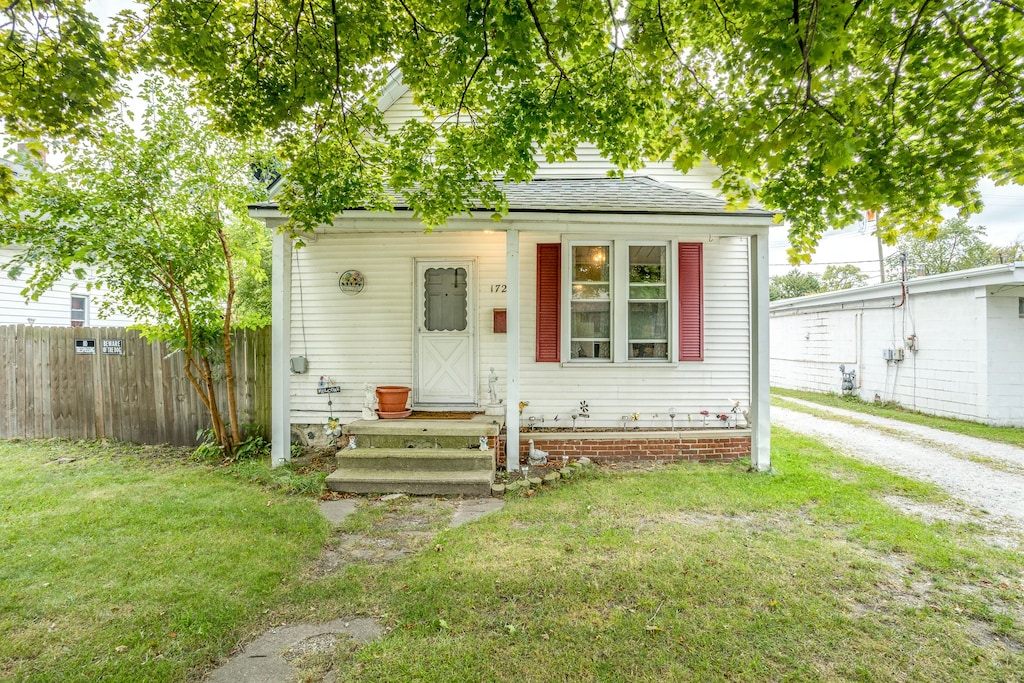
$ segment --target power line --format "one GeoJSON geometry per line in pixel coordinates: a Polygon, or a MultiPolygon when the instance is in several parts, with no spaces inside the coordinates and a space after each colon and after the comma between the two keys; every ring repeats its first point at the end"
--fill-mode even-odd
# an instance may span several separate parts
{"type": "Polygon", "coordinates": [[[864,260],[841,261],[835,262],[817,262],[817,261],[807,264],[794,265],[789,263],[770,263],[769,266],[791,266],[795,268],[803,266],[812,267],[810,266],[831,265],[843,265],[863,263],[877,263],[878,259],[868,259],[864,260]]]}

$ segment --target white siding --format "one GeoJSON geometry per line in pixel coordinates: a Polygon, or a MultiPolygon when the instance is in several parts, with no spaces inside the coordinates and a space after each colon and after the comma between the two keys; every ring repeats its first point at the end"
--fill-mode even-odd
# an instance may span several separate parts
{"type": "MultiPolygon", "coordinates": [[[[534,175],[539,178],[560,178],[605,177],[611,165],[599,152],[593,144],[583,143],[576,150],[576,159],[556,164],[548,163],[541,154],[534,155],[539,167],[534,175]]],[[[667,184],[713,196],[720,195],[711,184],[720,176],[720,171],[709,163],[703,163],[685,175],[675,170],[669,162],[650,162],[642,170],[626,175],[643,175],[667,184]]],[[[414,118],[424,119],[421,109],[414,103],[410,92],[405,92],[385,111],[384,118],[391,131],[396,131],[406,120],[414,118]]]]}
{"type": "Polygon", "coordinates": [[[316,423],[328,414],[327,399],[332,398],[335,415],[345,411],[350,418],[362,407],[364,383],[413,385],[413,315],[414,259],[476,258],[477,281],[477,322],[480,368],[479,395],[487,396],[487,372],[492,365],[503,376],[505,344],[492,332],[491,309],[504,307],[504,294],[490,293],[491,285],[504,282],[505,260],[504,233],[449,233],[437,231],[428,235],[421,232],[378,234],[373,233],[341,234],[336,232],[320,233],[316,241],[294,252],[293,263],[291,355],[305,355],[309,362],[308,374],[292,376],[292,423],[316,423]],[[362,293],[346,296],[338,287],[339,274],[350,269],[360,270],[366,280],[362,293]],[[321,375],[332,378],[343,390],[338,394],[318,395],[315,387],[321,375]]]}
{"type": "MultiPolygon", "coordinates": [[[[319,234],[316,240],[295,252],[293,265],[291,353],[309,358],[308,375],[292,375],[292,424],[316,424],[328,416],[328,396],[333,401],[332,412],[347,419],[355,417],[363,400],[363,383],[413,385],[413,278],[415,258],[475,258],[477,267],[478,377],[480,397],[487,397],[487,375],[492,366],[499,375],[499,392],[505,391],[505,335],[492,333],[492,309],[506,307],[506,294],[491,292],[492,286],[505,284],[505,233],[459,232],[346,233],[335,230],[319,234]],[[342,294],[337,283],[340,273],[353,268],[365,274],[365,289],[357,295],[342,294]],[[317,395],[316,384],[322,374],[341,386],[340,394],[317,395]]],[[[562,226],[552,225],[548,231],[524,232],[521,237],[521,398],[529,403],[523,414],[524,425],[532,415],[550,426],[556,414],[560,425],[570,426],[570,415],[583,399],[590,405],[591,426],[621,425],[620,416],[640,412],[642,426],[669,425],[669,408],[677,411],[676,426],[686,424],[687,413],[699,425],[701,409],[716,413],[729,411],[728,399],[750,401],[748,242],[746,238],[674,233],[680,239],[705,242],[705,361],[670,364],[585,366],[535,362],[535,275],[536,243],[561,241],[562,226]]]]}
{"type": "MultiPolygon", "coordinates": [[[[59,280],[53,288],[41,295],[37,301],[27,300],[21,293],[25,286],[25,277],[11,279],[5,273],[0,275],[0,324],[30,324],[40,326],[71,326],[71,294],[88,297],[87,326],[129,326],[133,321],[123,316],[116,315],[103,319],[97,313],[99,304],[105,295],[102,291],[95,290],[87,291],[84,281],[79,281],[70,276],[59,280]]],[[[5,247],[0,249],[0,263],[6,263],[18,253],[15,248],[5,247]]]]}
{"type": "Polygon", "coordinates": [[[872,299],[856,303],[771,312],[771,374],[773,386],[839,393],[841,389],[840,363],[858,372],[857,395],[866,400],[891,400],[910,408],[933,414],[971,420],[1024,426],[1024,352],[1020,343],[1024,322],[1017,314],[1017,297],[988,297],[983,286],[911,294],[901,307],[898,298],[872,299]],[[903,348],[903,362],[885,361],[883,349],[903,348]],[[917,350],[907,349],[907,337],[915,334],[917,350]]]}
{"type": "Polygon", "coordinates": [[[1024,319],[1020,312],[1020,297],[1024,297],[1024,288],[1017,287],[1009,291],[1003,290],[987,298],[988,330],[988,419],[992,424],[1024,427],[1024,319]]]}

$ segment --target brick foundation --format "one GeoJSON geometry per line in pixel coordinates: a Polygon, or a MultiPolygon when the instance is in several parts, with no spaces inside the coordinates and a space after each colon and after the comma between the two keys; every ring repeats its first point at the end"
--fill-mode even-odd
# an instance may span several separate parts
{"type": "MultiPolygon", "coordinates": [[[[749,429],[729,429],[725,430],[693,430],[670,432],[566,432],[520,433],[520,463],[528,462],[529,440],[533,438],[536,448],[546,451],[551,459],[587,457],[598,463],[638,461],[733,461],[751,454],[751,438],[749,429]]],[[[498,467],[505,464],[505,436],[501,435],[496,453],[498,467]]]]}

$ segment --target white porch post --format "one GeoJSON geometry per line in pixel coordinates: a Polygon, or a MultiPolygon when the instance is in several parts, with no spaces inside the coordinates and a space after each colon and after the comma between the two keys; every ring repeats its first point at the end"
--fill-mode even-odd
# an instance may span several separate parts
{"type": "Polygon", "coordinates": [[[519,403],[520,399],[519,382],[520,321],[519,234],[517,229],[511,228],[506,231],[506,235],[507,323],[506,343],[507,363],[506,394],[506,466],[508,471],[519,471],[519,403]]]}
{"type": "Polygon", "coordinates": [[[290,460],[290,357],[292,241],[288,236],[275,230],[272,257],[272,329],[271,374],[272,399],[271,414],[271,459],[273,468],[290,460]]]}
{"type": "Polygon", "coordinates": [[[766,471],[771,468],[770,453],[770,392],[769,301],[769,272],[768,229],[750,238],[750,308],[751,398],[750,408],[751,426],[751,468],[756,471],[766,471]]]}

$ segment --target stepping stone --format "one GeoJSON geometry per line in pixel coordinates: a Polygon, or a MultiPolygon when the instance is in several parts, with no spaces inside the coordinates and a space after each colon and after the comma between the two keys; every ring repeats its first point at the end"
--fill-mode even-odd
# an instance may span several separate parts
{"type": "Polygon", "coordinates": [[[361,618],[349,620],[339,619],[323,624],[299,624],[287,627],[274,627],[247,645],[245,649],[213,672],[207,680],[208,683],[236,683],[241,680],[250,683],[288,683],[294,680],[298,672],[283,656],[285,652],[295,649],[304,650],[304,641],[333,642],[323,636],[334,634],[363,644],[381,637],[381,627],[372,619],[361,618]]]}
{"type": "Polygon", "coordinates": [[[337,500],[332,500],[320,501],[319,505],[320,511],[327,520],[336,525],[340,524],[344,519],[355,511],[358,501],[355,499],[341,499],[337,500]]]}
{"type": "Polygon", "coordinates": [[[462,501],[458,503],[453,514],[452,520],[449,526],[453,528],[471,522],[475,521],[486,515],[502,509],[505,504],[504,500],[493,498],[482,498],[478,499],[462,501]]]}

